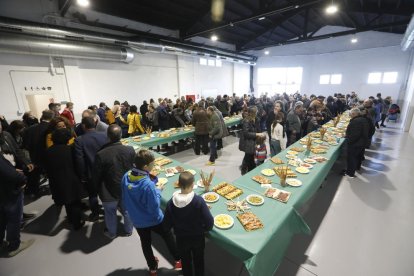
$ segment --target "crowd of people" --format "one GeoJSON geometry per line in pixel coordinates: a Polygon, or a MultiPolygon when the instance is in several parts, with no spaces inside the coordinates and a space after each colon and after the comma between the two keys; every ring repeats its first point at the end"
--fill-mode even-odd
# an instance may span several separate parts
{"type": "Polygon", "coordinates": [[[299,139],[348,109],[352,118],[346,132],[348,157],[347,168],[344,173],[350,177],[354,177],[364,158],[364,152],[369,146],[376,128],[383,127],[392,101],[390,97],[382,99],[381,95],[360,100],[354,91],[350,95],[335,94],[329,97],[300,94],[253,97],[247,94],[241,97],[236,95],[202,99],[197,102],[183,97],[174,102],[170,99],[144,101],[140,107],[116,100],[110,109],[103,101],[97,106],[90,106],[81,113],[81,122],[77,123],[73,111],[74,103],[68,102],[61,113],[61,103],[50,103],[39,120],[29,112],[25,113],[21,120],[15,120],[10,123],[0,115],[0,228],[1,248],[11,257],[32,245],[33,240],[20,241],[20,230],[26,220],[34,217],[23,212],[24,196],[33,199],[40,197],[39,188],[47,177],[54,205],[58,208],[65,207],[68,222],[75,231],[82,228],[85,222],[84,209],[90,208],[88,220],[94,222],[104,217],[106,227],[104,233],[107,238],[113,239],[120,235],[130,236],[135,227],[140,237],[142,249],[152,276],[156,274],[158,260],[153,254],[151,247],[151,233],[155,232],[163,238],[175,260],[175,270],[183,267],[184,275],[192,275],[193,264],[196,275],[203,275],[204,233],[212,228],[212,217],[204,201],[192,192],[193,176],[183,172],[179,179],[180,192],[175,193],[167,206],[165,214],[160,210],[160,194],[162,186],[156,187],[157,178],[149,174],[154,164],[154,157],[149,150],[140,150],[137,154],[132,147],[122,145],[121,138],[145,133],[145,128],[162,131],[170,128],[192,124],[195,128],[194,151],[196,155],[209,154],[207,165],[214,165],[218,156],[217,151],[223,148],[222,138],[228,135],[228,130],[224,122],[225,117],[241,113],[243,118],[240,132],[239,149],[245,153],[240,169],[243,175],[269,158],[266,142],[268,136],[270,146],[270,156],[274,156],[299,139]],[[119,235],[117,226],[117,209],[124,217],[124,231],[119,235]],[[89,205],[82,202],[82,198],[88,198],[89,205]],[[170,228],[174,228],[176,239],[172,236],[170,228]]]}

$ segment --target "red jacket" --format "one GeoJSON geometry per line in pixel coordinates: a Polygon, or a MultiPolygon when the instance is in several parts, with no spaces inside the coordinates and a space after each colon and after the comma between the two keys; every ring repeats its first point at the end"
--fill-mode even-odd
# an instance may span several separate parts
{"type": "Polygon", "coordinates": [[[63,112],[62,111],[61,116],[66,117],[64,118],[68,119],[69,123],[72,127],[74,127],[76,123],[75,120],[74,115],[72,111],[66,108],[65,108],[63,112]]]}

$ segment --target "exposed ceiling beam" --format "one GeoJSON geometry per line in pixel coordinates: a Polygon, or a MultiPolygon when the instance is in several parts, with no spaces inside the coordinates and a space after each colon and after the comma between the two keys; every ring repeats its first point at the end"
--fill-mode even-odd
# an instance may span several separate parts
{"type": "Polygon", "coordinates": [[[303,38],[307,38],[308,33],[308,29],[309,13],[309,8],[305,9],[304,21],[303,28],[303,32],[302,36],[303,38]]]}
{"type": "Polygon", "coordinates": [[[290,3],[287,5],[273,9],[263,13],[258,14],[244,18],[239,19],[232,22],[225,23],[218,26],[203,30],[194,33],[188,34],[183,38],[188,38],[215,31],[225,28],[230,27],[243,23],[248,22],[259,19],[261,17],[266,17],[282,13],[293,10],[297,10],[302,9],[308,6],[314,5],[322,1],[322,0],[304,1],[303,0],[294,3],[290,3]]]}
{"type": "Polygon", "coordinates": [[[333,33],[322,35],[305,38],[299,38],[295,40],[291,40],[282,42],[276,42],[271,44],[260,46],[245,49],[241,52],[244,52],[254,50],[261,50],[265,48],[299,43],[324,39],[342,36],[355,34],[356,33],[387,28],[398,26],[408,25],[409,19],[385,24],[374,25],[372,26],[363,26],[352,30],[344,31],[333,33]]]}
{"type": "Polygon", "coordinates": [[[60,12],[59,10],[59,12],[62,17],[64,17],[66,14],[68,10],[73,3],[73,0],[62,0],[64,1],[59,1],[59,4],[63,3],[61,4],[63,5],[59,5],[60,12]]]}

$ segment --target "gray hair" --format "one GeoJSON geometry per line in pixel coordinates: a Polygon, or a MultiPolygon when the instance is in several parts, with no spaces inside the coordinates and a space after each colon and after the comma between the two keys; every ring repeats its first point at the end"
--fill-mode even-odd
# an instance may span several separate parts
{"type": "Polygon", "coordinates": [[[352,110],[351,108],[350,114],[356,116],[360,116],[361,114],[361,110],[358,108],[353,108],[352,110]]]}

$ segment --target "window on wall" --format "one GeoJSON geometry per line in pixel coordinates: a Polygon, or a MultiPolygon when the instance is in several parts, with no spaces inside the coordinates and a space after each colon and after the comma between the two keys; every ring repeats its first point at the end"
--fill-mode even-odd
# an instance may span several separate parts
{"type": "Polygon", "coordinates": [[[200,58],[199,60],[199,64],[204,66],[221,67],[222,67],[222,60],[216,59],[218,60],[214,59],[200,58]]]}
{"type": "Polygon", "coordinates": [[[398,72],[384,72],[382,80],[382,83],[387,84],[389,84],[396,83],[398,75],[398,72]]]}
{"type": "Polygon", "coordinates": [[[397,82],[398,74],[398,72],[373,72],[368,74],[368,84],[381,84],[379,83],[386,84],[393,84],[397,82]]]}
{"type": "Polygon", "coordinates": [[[319,83],[322,84],[341,84],[342,80],[342,74],[323,74],[325,75],[320,75],[320,79],[319,83]]]}
{"type": "Polygon", "coordinates": [[[369,73],[368,78],[368,84],[377,84],[381,83],[381,81],[382,73],[380,72],[372,72],[374,73],[369,73]]]}
{"type": "Polygon", "coordinates": [[[270,94],[283,93],[293,93],[300,90],[302,79],[302,75],[303,67],[275,67],[271,68],[258,68],[258,90],[259,94],[267,92],[270,94]]]}

